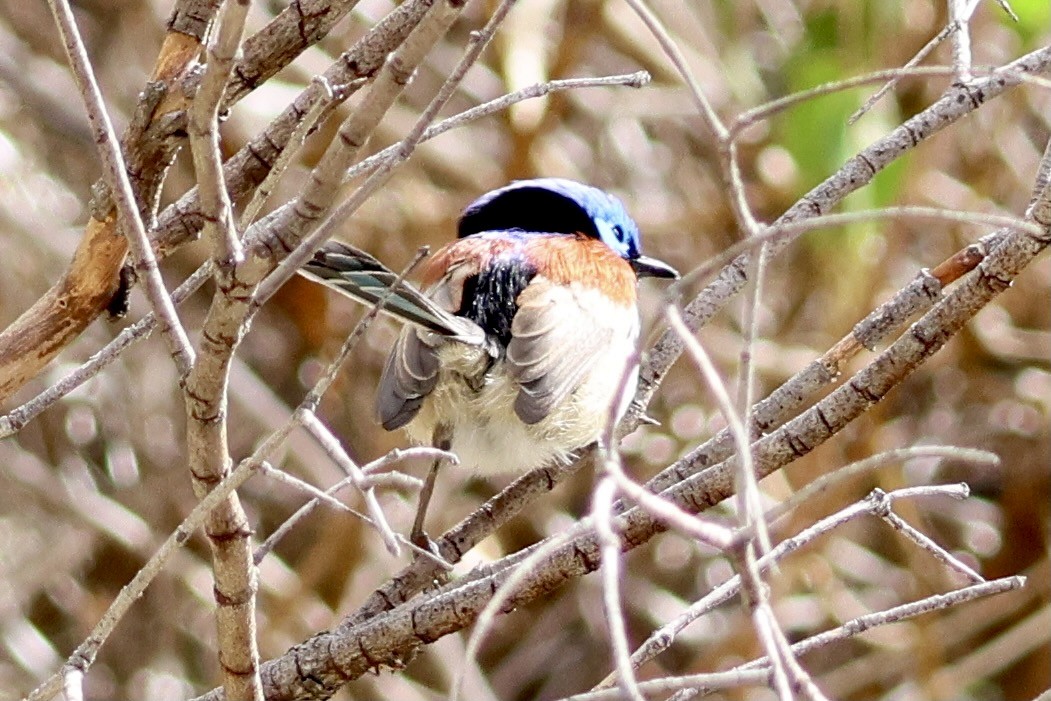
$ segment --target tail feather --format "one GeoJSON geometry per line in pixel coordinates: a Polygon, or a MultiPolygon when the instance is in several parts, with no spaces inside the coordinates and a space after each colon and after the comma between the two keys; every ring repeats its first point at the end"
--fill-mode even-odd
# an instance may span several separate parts
{"type": "Polygon", "coordinates": [[[486,339],[484,331],[470,320],[452,314],[438,306],[412,285],[402,282],[391,292],[399,276],[374,257],[364,251],[340,242],[330,241],[299,271],[303,276],[332,288],[364,304],[375,305],[384,299],[382,312],[399,320],[456,340],[474,345],[485,345],[486,339]]]}

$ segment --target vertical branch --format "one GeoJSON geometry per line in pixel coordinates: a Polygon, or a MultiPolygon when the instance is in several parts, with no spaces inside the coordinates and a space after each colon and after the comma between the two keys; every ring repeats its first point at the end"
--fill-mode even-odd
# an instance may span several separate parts
{"type": "Polygon", "coordinates": [[[218,115],[219,107],[241,41],[248,8],[248,0],[226,0],[214,36],[208,47],[208,58],[205,73],[189,113],[189,134],[195,172],[201,199],[205,238],[211,243],[213,256],[217,261],[228,260],[233,263],[241,261],[243,254],[234,223],[231,204],[224,180],[219,139],[218,115]]]}
{"type": "Polygon", "coordinates": [[[116,134],[108,115],[91,65],[77,28],[68,0],[49,0],[74,76],[83,98],[86,110],[105,169],[104,177],[114,197],[122,226],[134,256],[136,269],[145,276],[147,297],[161,322],[162,331],[168,343],[180,375],[185,375],[193,364],[194,353],[186,333],[179,320],[170,296],[164,285],[140,215],[116,134]]]}
{"type": "MultiPolygon", "coordinates": [[[[602,551],[602,582],[603,602],[617,681],[622,696],[630,701],[643,701],[634,670],[631,665],[624,610],[621,604],[620,577],[623,566],[620,537],[612,526],[613,505],[616,494],[616,484],[611,477],[607,476],[600,479],[593,494],[592,503],[596,536],[602,551]]],[[[612,462],[619,460],[610,446],[605,460],[612,462]]]]}
{"type": "Polygon", "coordinates": [[[978,0],[948,0],[948,8],[950,20],[950,25],[956,29],[952,34],[952,58],[955,80],[961,83],[965,83],[973,77],[971,70],[972,62],[970,28],[970,19],[978,4],[978,0]]]}
{"type": "MultiPolygon", "coordinates": [[[[215,301],[228,299],[238,288],[233,274],[243,256],[223,175],[218,128],[218,109],[241,38],[248,7],[247,0],[228,0],[224,5],[219,25],[209,46],[207,68],[189,114],[189,134],[205,223],[205,234],[211,245],[219,288],[215,301]]],[[[215,587],[217,643],[226,699],[262,701],[255,613],[257,574],[250,541],[251,530],[236,491],[231,491],[209,515],[205,529],[212,549],[215,587]]],[[[227,392],[229,363],[245,328],[238,317],[221,317],[219,324],[211,314],[202,333],[202,362],[187,379],[186,390],[188,456],[195,494],[202,499],[230,473],[232,465],[227,436],[227,392]]]]}
{"type": "MultiPolygon", "coordinates": [[[[230,491],[209,513],[205,526],[213,556],[219,660],[223,673],[225,698],[262,701],[255,622],[255,595],[257,587],[257,575],[250,542],[251,530],[236,491],[230,491]]],[[[227,438],[227,415],[226,374],[215,376],[215,363],[198,363],[188,380],[186,399],[188,419],[187,433],[191,474],[195,493],[202,499],[231,472],[231,463],[227,438]],[[217,407],[212,414],[201,413],[213,407],[217,407]],[[199,369],[209,370],[204,376],[199,369]]],[[[212,359],[221,354],[230,359],[234,346],[217,346],[205,336],[200,360],[212,359]]]]}
{"type": "MultiPolygon", "coordinates": [[[[188,460],[195,495],[201,500],[230,473],[232,464],[227,435],[228,386],[230,365],[236,348],[246,329],[243,316],[235,312],[244,303],[248,288],[237,283],[235,267],[217,276],[218,288],[202,331],[200,355],[185,384],[188,460]]],[[[250,541],[252,531],[236,491],[231,491],[210,511],[205,527],[213,557],[219,660],[223,673],[226,699],[262,701],[255,622],[255,595],[257,588],[257,574],[250,541]]]]}
{"type": "MultiPolygon", "coordinates": [[[[229,699],[262,701],[255,622],[255,599],[257,576],[250,542],[251,530],[236,491],[230,491],[209,514],[205,526],[213,556],[219,660],[223,672],[225,697],[229,699]]],[[[188,455],[194,491],[201,500],[231,472],[231,464],[227,435],[227,398],[228,364],[243,331],[237,328],[233,336],[211,336],[207,325],[202,336],[201,356],[187,380],[186,389],[188,455]]]]}
{"type": "MultiPolygon", "coordinates": [[[[746,276],[753,281],[750,294],[744,305],[743,342],[740,354],[738,406],[743,427],[751,427],[750,413],[754,400],[754,365],[752,356],[758,323],[758,311],[763,299],[763,282],[768,249],[766,244],[762,244],[758,256],[749,261],[746,276]]],[[[761,552],[769,551],[770,539],[766,522],[764,518],[759,488],[753,469],[753,462],[750,456],[746,456],[735,479],[743,525],[748,528],[761,552]]],[[[743,179],[741,175],[736,140],[724,135],[720,148],[724,179],[728,187],[738,223],[750,240],[759,237],[764,233],[752,213],[745,196],[743,179]]],[[[751,449],[749,445],[740,447],[747,452],[751,449]]]]}
{"type": "MultiPolygon", "coordinates": [[[[189,456],[195,491],[201,497],[229,472],[231,463],[227,433],[228,380],[232,356],[244,334],[253,308],[252,299],[260,280],[299,243],[307,227],[332,207],[344,172],[395,100],[400,96],[416,68],[440,37],[444,35],[463,7],[462,0],[448,0],[432,8],[385,63],[368,94],[341,126],[335,141],[329,146],[296,203],[268,222],[271,226],[250,232],[264,235],[261,243],[253,246],[243,262],[234,264],[218,280],[219,285],[203,327],[200,359],[186,382],[189,456]]],[[[220,654],[226,699],[262,699],[255,635],[255,613],[256,571],[249,542],[251,532],[236,492],[230,494],[212,514],[206,529],[213,552],[220,654]]]]}
{"type": "MultiPolygon", "coordinates": [[[[742,347],[739,355],[740,361],[738,376],[739,385],[738,389],[737,406],[743,427],[752,427],[752,407],[754,403],[755,366],[753,356],[763,292],[763,283],[768,250],[765,244],[760,247],[759,254],[749,261],[749,275],[753,281],[751,289],[746,296],[742,324],[742,347]]],[[[753,530],[756,545],[761,552],[769,551],[770,545],[769,533],[763,514],[761,497],[751,460],[742,461],[742,468],[735,479],[739,511],[745,527],[753,530]],[[748,469],[743,468],[747,462],[748,469]]]]}

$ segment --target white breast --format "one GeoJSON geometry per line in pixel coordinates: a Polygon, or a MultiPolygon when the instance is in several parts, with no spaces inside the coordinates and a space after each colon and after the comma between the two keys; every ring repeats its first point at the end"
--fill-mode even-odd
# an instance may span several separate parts
{"type": "MultiPolygon", "coordinates": [[[[611,341],[592,355],[588,370],[575,390],[538,423],[527,425],[517,415],[512,407],[520,389],[508,372],[505,359],[491,360],[480,349],[453,342],[446,343],[438,349],[441,366],[437,385],[424,401],[417,416],[406,427],[411,439],[422,444],[430,444],[439,420],[452,429],[451,449],[459,458],[462,467],[483,474],[520,473],[558,461],[566,462],[571,452],[600,438],[610,419],[610,407],[617,405],[614,420],[618,420],[627,408],[637,383],[637,366],[626,367],[634,356],[639,330],[638,314],[625,314],[623,308],[602,310],[609,300],[586,299],[586,304],[599,307],[598,312],[609,311],[602,318],[605,326],[613,330],[611,341]],[[620,397],[614,396],[621,387],[624,391],[620,397]]],[[[574,347],[566,347],[563,352],[574,353],[574,347]]]]}

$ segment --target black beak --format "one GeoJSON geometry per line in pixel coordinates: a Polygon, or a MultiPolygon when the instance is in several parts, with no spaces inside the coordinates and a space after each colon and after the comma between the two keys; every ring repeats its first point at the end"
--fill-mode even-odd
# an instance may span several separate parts
{"type": "Polygon", "coordinates": [[[678,272],[668,264],[654,258],[644,256],[640,256],[628,261],[636,273],[638,278],[647,277],[652,277],[672,279],[678,279],[680,276],[678,272]]]}

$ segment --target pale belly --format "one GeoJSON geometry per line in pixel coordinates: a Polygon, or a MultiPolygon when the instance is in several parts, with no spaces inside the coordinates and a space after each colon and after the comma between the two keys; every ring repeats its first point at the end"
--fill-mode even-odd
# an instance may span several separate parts
{"type": "MultiPolygon", "coordinates": [[[[628,337],[612,343],[598,356],[579,386],[567,398],[538,423],[529,425],[520,420],[512,408],[520,388],[501,368],[499,360],[489,371],[484,380],[470,385],[461,373],[442,369],[438,384],[423,403],[417,416],[405,427],[409,435],[416,443],[430,445],[439,419],[451,430],[451,451],[458,456],[462,468],[481,474],[519,473],[558,462],[567,462],[572,452],[599,439],[611,420],[619,420],[629,404],[637,383],[637,367],[631,367],[626,383],[621,382],[627,362],[634,352],[634,338],[628,337]],[[614,396],[622,383],[624,391],[620,397],[614,396]],[[615,403],[617,408],[612,418],[610,409],[615,403]]],[[[465,357],[443,357],[443,368],[471,365],[465,357]]],[[[448,354],[457,352],[450,346],[448,354]]]]}

